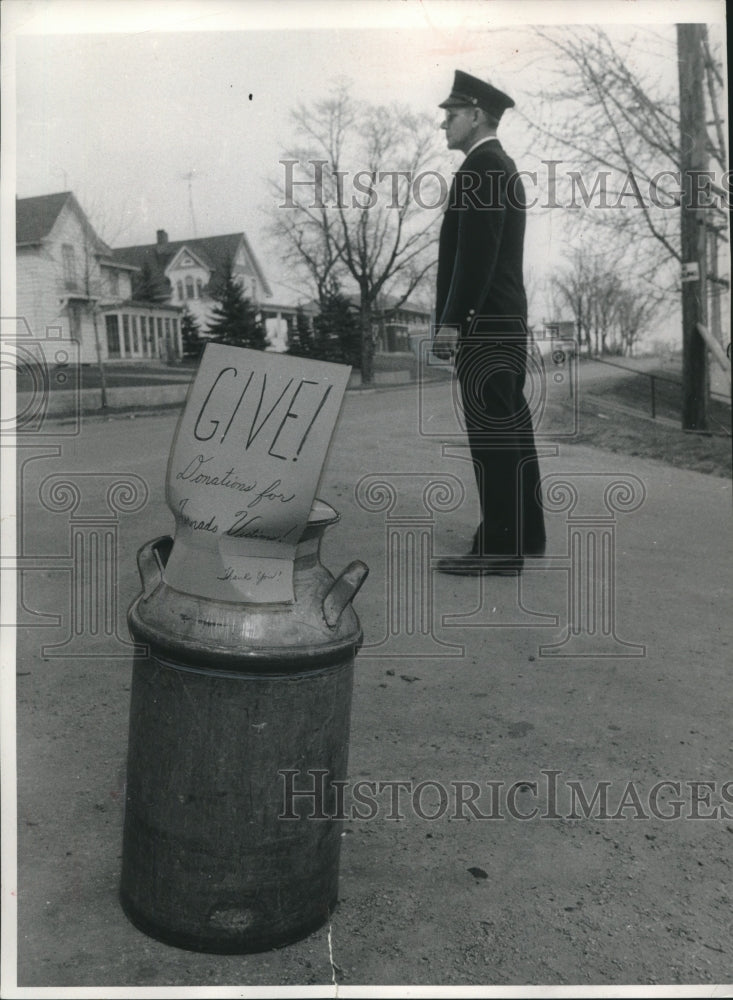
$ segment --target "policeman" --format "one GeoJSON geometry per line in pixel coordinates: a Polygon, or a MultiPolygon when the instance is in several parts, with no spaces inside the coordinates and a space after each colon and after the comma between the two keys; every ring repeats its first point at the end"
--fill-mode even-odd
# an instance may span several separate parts
{"type": "Polygon", "coordinates": [[[515,575],[522,570],[525,557],[542,556],[546,545],[539,470],[531,417],[523,392],[527,368],[527,305],[523,279],[523,251],[526,203],[523,187],[514,162],[504,151],[495,133],[504,110],[515,106],[512,99],[489,83],[458,70],[449,97],[441,103],[448,148],[464,151],[466,158],[454,177],[440,233],[437,285],[436,322],[433,350],[438,357],[454,358],[480,501],[481,521],[475,533],[471,552],[438,560],[439,571],[465,575],[515,575]]]}

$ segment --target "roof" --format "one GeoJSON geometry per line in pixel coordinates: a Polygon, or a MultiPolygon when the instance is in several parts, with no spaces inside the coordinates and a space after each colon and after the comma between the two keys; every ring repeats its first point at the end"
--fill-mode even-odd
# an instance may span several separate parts
{"type": "Polygon", "coordinates": [[[429,315],[431,311],[431,307],[413,300],[408,299],[401,302],[401,304],[397,305],[400,301],[400,297],[390,294],[383,294],[379,296],[379,302],[386,314],[396,310],[423,315],[429,315]]]}
{"type": "MultiPolygon", "coordinates": [[[[375,311],[381,311],[388,315],[398,311],[415,314],[421,316],[429,316],[432,308],[421,303],[409,299],[405,300],[400,303],[400,297],[390,294],[384,293],[380,293],[373,307],[375,311]]],[[[351,293],[346,296],[354,305],[358,305],[360,301],[360,297],[358,293],[351,293]]]]}
{"type": "Polygon", "coordinates": [[[121,312],[128,308],[144,308],[151,311],[173,312],[180,313],[184,312],[184,307],[175,305],[169,303],[153,302],[131,298],[121,302],[104,304],[99,311],[103,312],[121,312]]]}
{"type": "Polygon", "coordinates": [[[119,261],[116,260],[109,256],[98,255],[98,261],[101,266],[112,267],[121,270],[137,271],[139,270],[136,266],[119,261]]]}
{"type": "Polygon", "coordinates": [[[67,201],[71,196],[71,192],[67,191],[59,193],[20,199],[16,198],[16,244],[33,244],[40,243],[42,239],[48,236],[67,201]]]}
{"type": "MultiPolygon", "coordinates": [[[[314,305],[312,293],[305,289],[278,281],[274,281],[270,283],[273,298],[273,302],[268,303],[268,308],[272,308],[276,305],[288,309],[297,308],[301,306],[304,308],[313,308],[314,305]]],[[[315,303],[315,309],[317,312],[317,303],[315,303]]]]}
{"type": "MultiPolygon", "coordinates": [[[[50,235],[61,212],[67,207],[76,213],[88,241],[88,245],[99,257],[108,258],[111,252],[105,241],[97,234],[73,193],[67,191],[58,193],[21,199],[16,198],[16,246],[38,245],[50,235]]],[[[109,259],[105,261],[109,267],[114,263],[109,259]]]]}
{"type": "Polygon", "coordinates": [[[243,243],[261,284],[268,297],[273,293],[244,233],[239,233],[173,241],[169,240],[162,244],[155,243],[130,247],[116,248],[113,252],[114,259],[141,268],[147,263],[155,274],[162,277],[166,268],[183,247],[187,248],[212,269],[214,280],[222,277],[228,261],[233,260],[241,241],[243,243]]]}

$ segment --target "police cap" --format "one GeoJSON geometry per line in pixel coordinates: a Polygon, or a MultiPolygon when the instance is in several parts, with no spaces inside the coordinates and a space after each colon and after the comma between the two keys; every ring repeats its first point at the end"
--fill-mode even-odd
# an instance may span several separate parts
{"type": "Polygon", "coordinates": [[[514,107],[515,102],[507,95],[487,82],[462,71],[456,69],[452,89],[448,98],[438,105],[442,108],[461,107],[477,107],[487,112],[498,120],[506,109],[514,107]]]}

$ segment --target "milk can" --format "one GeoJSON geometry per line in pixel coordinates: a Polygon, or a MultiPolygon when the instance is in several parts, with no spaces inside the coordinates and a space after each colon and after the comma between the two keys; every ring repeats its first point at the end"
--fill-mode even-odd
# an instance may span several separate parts
{"type": "Polygon", "coordinates": [[[354,659],[363,635],[351,602],[369,571],[363,562],[353,561],[336,581],[319,560],[322,532],[340,516],[326,503],[316,500],[295,554],[293,603],[248,604],[216,601],[176,591],[167,585],[162,574],[173,543],[168,536],[149,542],[137,553],[143,591],[130,608],[127,622],[135,642],[147,644],[149,655],[136,657],[133,666],[120,899],[125,913],[137,927],[159,940],[193,950],[226,953],[261,951],[297,940],[324,924],[336,903],[341,832],[334,783],[346,779],[354,659]]]}

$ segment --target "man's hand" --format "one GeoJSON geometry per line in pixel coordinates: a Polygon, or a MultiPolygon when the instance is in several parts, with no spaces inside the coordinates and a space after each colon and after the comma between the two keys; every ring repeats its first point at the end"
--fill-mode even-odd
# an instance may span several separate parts
{"type": "Polygon", "coordinates": [[[442,360],[450,360],[455,356],[457,341],[457,330],[450,327],[439,327],[433,337],[432,346],[432,353],[442,360]]]}

